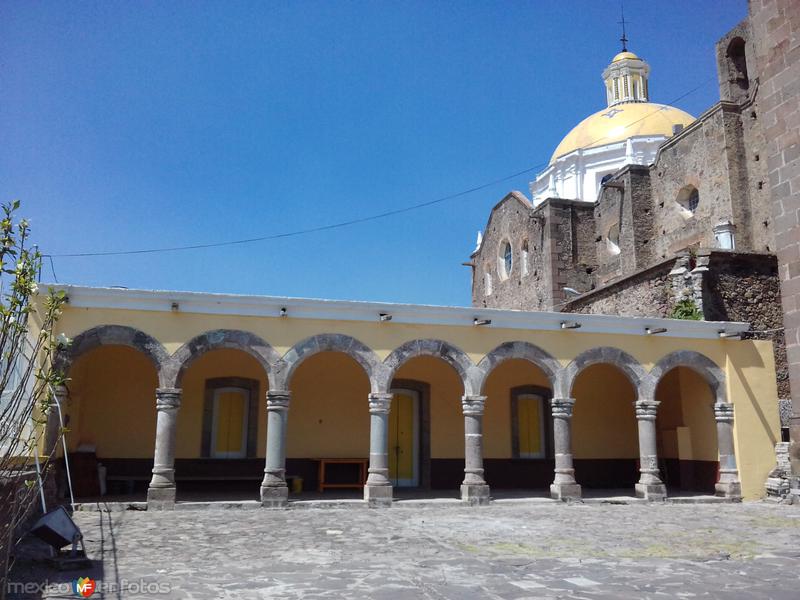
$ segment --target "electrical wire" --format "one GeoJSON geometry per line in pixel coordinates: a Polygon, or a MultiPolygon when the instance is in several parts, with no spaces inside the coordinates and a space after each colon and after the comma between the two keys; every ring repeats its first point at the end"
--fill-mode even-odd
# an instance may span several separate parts
{"type": "MultiPolygon", "coordinates": [[[[185,251],[232,246],[288,238],[347,227],[354,225],[386,218],[422,209],[467,195],[515,178],[546,166],[546,161],[495,180],[439,198],[416,204],[363,217],[320,226],[264,236],[208,243],[114,251],[94,251],[54,254],[42,254],[50,260],[51,270],[55,279],[54,258],[78,258],[135,255],[185,251]]],[[[675,98],[668,103],[630,123],[626,127],[634,125],[674,104],[708,84],[714,78],[708,78],[695,87],[675,98]]],[[[585,144],[589,147],[606,138],[604,136],[585,144]]]]}

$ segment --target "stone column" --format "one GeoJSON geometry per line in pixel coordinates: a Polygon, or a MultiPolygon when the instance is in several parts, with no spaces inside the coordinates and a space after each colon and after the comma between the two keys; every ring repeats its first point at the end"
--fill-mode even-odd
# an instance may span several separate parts
{"type": "Polygon", "coordinates": [[[58,385],[55,389],[47,415],[45,433],[43,452],[43,456],[55,459],[57,452],[57,444],[61,436],[60,406],[62,411],[67,399],[68,394],[66,386],[58,385]]]}
{"type": "Polygon", "coordinates": [[[666,487],[660,477],[658,462],[656,421],[659,402],[654,400],[640,400],[635,403],[636,415],[638,423],[638,430],[640,457],[640,480],[635,485],[636,496],[642,498],[653,501],[666,499],[666,487]]]}
{"type": "Polygon", "coordinates": [[[268,390],[267,395],[267,440],[265,469],[260,494],[262,507],[271,508],[281,508],[286,506],[288,502],[288,488],[285,477],[286,443],[288,416],[291,393],[286,390],[268,390]]]}
{"type": "Polygon", "coordinates": [[[714,404],[714,409],[717,426],[717,431],[720,466],[720,472],[719,481],[715,484],[716,495],[737,500],[741,500],[741,489],[735,455],[733,432],[734,410],[733,404],[724,402],[718,402],[714,404]]]}
{"type": "Polygon", "coordinates": [[[571,423],[575,398],[552,398],[551,403],[553,422],[555,461],[555,474],[554,481],[550,488],[552,498],[560,500],[581,499],[581,486],[577,484],[574,475],[573,459],[571,443],[571,423]]]}
{"type": "Polygon", "coordinates": [[[371,393],[368,397],[369,401],[370,423],[370,449],[368,477],[364,490],[364,498],[369,507],[386,507],[391,506],[393,497],[393,488],[389,479],[388,446],[388,424],[392,398],[392,393],[371,393]]]}
{"type": "Polygon", "coordinates": [[[157,425],[153,470],[147,496],[148,510],[155,510],[174,509],[176,490],[174,464],[177,416],[180,407],[182,390],[175,388],[157,388],[156,393],[157,425]]]}
{"type": "Polygon", "coordinates": [[[489,488],[484,479],[482,436],[482,420],[486,396],[472,395],[465,395],[462,399],[462,409],[464,417],[465,431],[465,477],[461,487],[461,496],[463,504],[474,505],[485,505],[489,503],[489,488]]]}

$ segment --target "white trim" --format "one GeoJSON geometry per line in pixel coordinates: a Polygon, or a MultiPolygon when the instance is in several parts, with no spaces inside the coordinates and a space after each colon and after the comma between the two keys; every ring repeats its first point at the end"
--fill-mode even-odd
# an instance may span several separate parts
{"type": "Polygon", "coordinates": [[[250,394],[248,389],[234,386],[228,386],[214,389],[213,400],[210,454],[212,458],[245,458],[247,451],[248,425],[250,394]],[[218,408],[218,398],[219,394],[224,392],[240,392],[244,398],[242,432],[242,444],[239,451],[224,452],[220,452],[216,450],[218,408]]]}
{"type": "MultiPolygon", "coordinates": [[[[491,324],[484,327],[544,331],[561,331],[565,313],[536,311],[353,301],[169,291],[123,289],[41,284],[40,290],[52,289],[65,291],[69,299],[68,308],[89,308],[148,311],[168,313],[173,312],[172,305],[177,302],[179,312],[191,314],[228,315],[280,318],[281,308],[286,308],[286,318],[371,322],[379,322],[381,313],[392,315],[392,320],[381,325],[387,328],[402,324],[474,327],[475,318],[491,320],[491,324]]],[[[660,336],[702,339],[718,339],[721,330],[729,334],[749,331],[749,323],[695,321],[640,317],[623,317],[611,315],[569,314],[570,320],[579,323],[581,327],[570,331],[570,335],[582,335],[588,333],[646,335],[645,329],[664,328],[668,330],[660,336]]]]}

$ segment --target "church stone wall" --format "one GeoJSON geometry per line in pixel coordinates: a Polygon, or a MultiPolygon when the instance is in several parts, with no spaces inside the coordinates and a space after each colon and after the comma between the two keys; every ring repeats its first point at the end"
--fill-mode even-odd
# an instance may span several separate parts
{"type": "Polygon", "coordinates": [[[794,476],[800,475],[800,301],[800,175],[800,59],[800,47],[797,42],[800,29],[800,3],[795,0],[749,0],[749,21],[758,70],[760,117],[767,146],[762,159],[767,161],[768,180],[774,224],[775,245],[781,281],[785,331],[793,404],[791,427],[792,444],[790,451],[794,476]]]}
{"type": "Polygon", "coordinates": [[[494,207],[484,233],[480,248],[472,255],[473,273],[472,301],[474,306],[534,310],[552,310],[565,300],[564,286],[586,292],[593,286],[593,273],[596,265],[595,228],[592,204],[558,199],[547,200],[535,208],[519,192],[514,192],[494,207]],[[505,241],[510,241],[514,258],[511,272],[506,279],[501,271],[501,252],[505,241]],[[491,293],[487,294],[488,276],[491,280],[491,293]]]}
{"type": "Polygon", "coordinates": [[[473,267],[473,279],[472,306],[537,310],[544,310],[548,308],[545,284],[547,278],[545,270],[545,222],[543,218],[535,215],[532,205],[519,192],[510,194],[494,207],[483,235],[481,246],[472,257],[473,267]],[[511,275],[505,280],[500,277],[499,268],[500,246],[506,240],[510,241],[514,257],[511,275]],[[487,294],[487,273],[491,279],[492,294],[487,294]],[[523,254],[523,246],[526,241],[528,245],[527,256],[523,254]]]}
{"type": "Polygon", "coordinates": [[[654,256],[656,260],[666,258],[688,247],[714,247],[713,227],[721,221],[743,222],[735,217],[732,201],[731,171],[729,167],[727,145],[735,144],[734,137],[739,121],[738,108],[732,105],[717,104],[683,132],[667,141],[661,148],[652,169],[652,199],[654,214],[654,256]],[[679,194],[691,185],[699,191],[699,203],[693,215],[679,203],[679,194]]]}

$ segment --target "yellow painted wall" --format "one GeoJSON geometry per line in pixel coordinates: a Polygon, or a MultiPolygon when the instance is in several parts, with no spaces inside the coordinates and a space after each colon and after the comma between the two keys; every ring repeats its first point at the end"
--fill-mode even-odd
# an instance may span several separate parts
{"type": "Polygon", "coordinates": [[[685,460],[718,461],[718,449],[715,417],[713,408],[714,396],[708,384],[699,374],[688,368],[678,367],[665,375],[656,391],[656,399],[661,403],[658,410],[657,427],[661,444],[659,448],[660,456],[664,458],[678,458],[685,460]],[[687,442],[680,453],[677,443],[678,428],[684,428],[688,431],[687,442]]]}
{"type": "MultiPolygon", "coordinates": [[[[534,365],[524,360],[509,360],[499,365],[487,379],[484,391],[487,397],[483,424],[484,428],[484,457],[489,458],[512,458],[511,419],[511,390],[516,387],[528,385],[533,385],[549,389],[551,387],[544,373],[534,365]]],[[[552,429],[552,424],[545,423],[546,431],[552,429]]]]}
{"type": "Polygon", "coordinates": [[[123,346],[106,346],[92,351],[79,358],[74,364],[69,375],[72,380],[68,382],[69,398],[65,413],[69,416],[67,439],[69,450],[73,451],[81,444],[95,445],[97,456],[101,458],[152,458],[155,444],[156,409],[155,390],[157,386],[157,375],[152,363],[138,351],[123,346]]]}
{"type": "MultiPolygon", "coordinates": [[[[704,354],[726,371],[729,397],[736,407],[736,447],[744,496],[748,498],[761,497],[766,475],[774,465],[774,443],[779,437],[779,424],[772,352],[770,342],[713,339],[705,340],[648,336],[578,333],[571,331],[545,331],[427,325],[407,325],[399,323],[360,322],[283,318],[245,317],[115,309],[89,309],[67,306],[56,331],[73,337],[91,327],[103,324],[119,324],[137,328],[161,341],[170,353],[192,337],[212,329],[225,328],[249,331],[268,341],[280,354],[309,336],[321,333],[341,333],[353,336],[372,348],[381,359],[406,341],[421,338],[444,339],[465,351],[475,363],[501,343],[514,340],[527,341],[539,346],[565,365],[583,351],[600,346],[613,346],[628,352],[648,370],[662,357],[673,351],[691,349],[704,354]]],[[[432,438],[433,455],[440,457],[456,453],[455,435],[451,432],[441,435],[446,441],[442,447],[432,438]]],[[[584,427],[579,420],[575,427],[583,427],[588,438],[575,431],[576,455],[580,456],[588,450],[578,444],[592,439],[591,427],[584,427]]],[[[614,449],[614,453],[636,457],[627,441],[614,449]]],[[[610,396],[614,386],[598,377],[595,386],[610,396]]],[[[491,443],[491,453],[500,452],[505,444],[500,434],[491,443]]],[[[452,428],[464,432],[461,418],[452,428]]],[[[499,423],[505,418],[499,414],[488,418],[499,423]]],[[[457,404],[461,394],[460,389],[451,403],[457,404]]],[[[582,412],[578,393],[577,418],[582,412]]],[[[290,452],[297,452],[293,447],[290,434],[290,452]]],[[[597,449],[607,454],[610,447],[597,449]]],[[[463,456],[463,449],[459,447],[458,456],[463,456]]]]}
{"type": "Polygon", "coordinates": [[[599,364],[586,368],[578,375],[573,388],[573,395],[576,401],[574,408],[572,438],[575,458],[639,458],[638,433],[634,404],[635,390],[624,374],[617,368],[609,365],[599,364]]]}
{"type": "Polygon", "coordinates": [[[394,376],[398,379],[410,379],[430,384],[430,410],[431,458],[464,458],[464,425],[461,406],[461,399],[464,393],[460,378],[454,369],[442,360],[437,358],[424,356],[414,358],[401,367],[394,376]]]}
{"type": "Polygon", "coordinates": [[[369,458],[369,433],[370,421],[368,403],[370,388],[368,378],[359,364],[346,355],[336,352],[322,352],[307,359],[297,368],[290,383],[292,395],[287,428],[287,458],[369,458]]]}
{"type": "Polygon", "coordinates": [[[183,392],[177,425],[176,458],[196,458],[201,456],[202,434],[202,423],[206,383],[207,379],[225,377],[237,377],[256,380],[260,383],[257,397],[258,407],[258,441],[256,447],[257,456],[264,457],[266,446],[266,399],[267,380],[265,372],[255,359],[243,351],[228,349],[219,349],[206,353],[190,365],[183,378],[183,392]]]}

